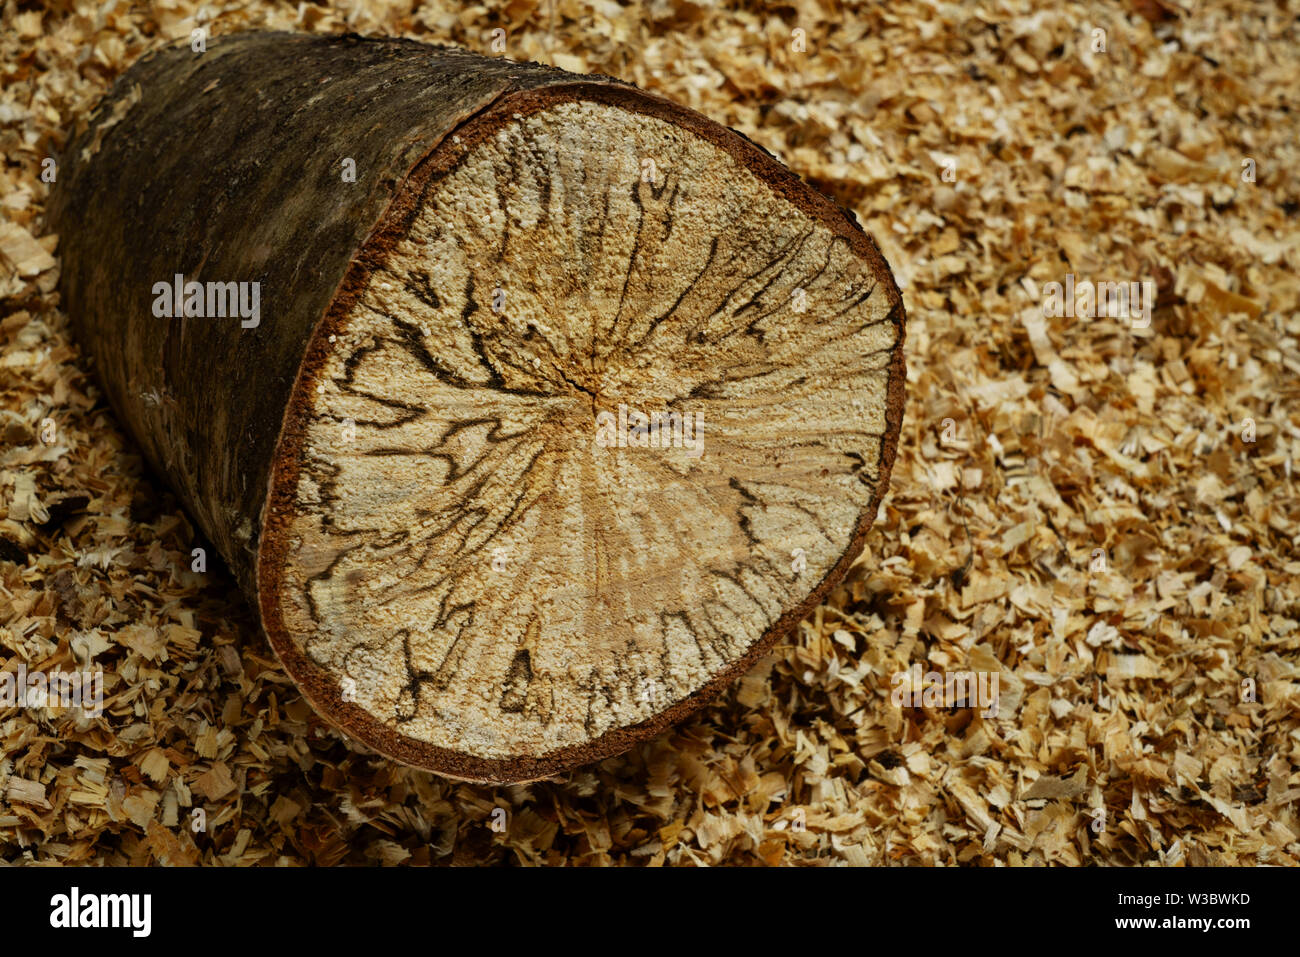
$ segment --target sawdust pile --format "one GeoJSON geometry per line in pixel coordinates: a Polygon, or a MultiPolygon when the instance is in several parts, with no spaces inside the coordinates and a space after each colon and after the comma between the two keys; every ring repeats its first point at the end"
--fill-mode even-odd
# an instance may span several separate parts
{"type": "Polygon", "coordinates": [[[105,713],[0,704],[0,839],[6,861],[131,863],[1028,864],[1295,864],[1300,856],[1299,628],[1300,270],[1297,18],[1280,4],[1013,3],[859,5],[801,0],[763,10],[678,0],[414,5],[410,0],[361,4],[4,2],[0,19],[0,144],[0,643],[7,673],[103,668],[105,713]],[[460,785],[365,754],[320,722],[281,671],[223,570],[190,571],[197,535],[172,498],[147,474],[90,380],[57,306],[57,237],[42,235],[43,162],[132,59],[201,25],[219,34],[254,26],[409,36],[489,52],[504,37],[507,55],[635,80],[741,130],[857,213],[894,267],[909,310],[909,400],[893,487],[862,559],[832,600],[711,709],[640,749],[554,782],[499,788],[460,785]],[[998,675],[998,709],[895,706],[894,674],[911,669],[998,675]],[[1046,316],[1044,301],[1066,279],[1156,284],[1150,318],[1046,316]]]}

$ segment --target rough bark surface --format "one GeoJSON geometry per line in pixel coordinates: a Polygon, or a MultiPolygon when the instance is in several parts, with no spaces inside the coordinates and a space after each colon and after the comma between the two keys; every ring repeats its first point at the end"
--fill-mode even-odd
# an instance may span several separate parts
{"type": "Polygon", "coordinates": [[[69,148],[51,206],[51,227],[61,234],[65,304],[116,410],[238,576],[282,661],[321,713],[383,753],[454,776],[500,781],[533,778],[619,751],[699,707],[822,599],[856,556],[887,484],[901,415],[903,312],[898,290],[874,245],[849,217],[738,134],[622,83],[403,41],[248,34],[212,42],[205,54],[172,47],[143,60],[122,78],[69,148]],[[154,318],[151,289],[179,272],[188,280],[261,282],[261,324],[248,330],[233,318],[154,318]],[[660,447],[639,447],[636,414],[668,424],[693,415],[695,448],[680,430],[660,447]],[[631,442],[606,447],[601,429],[631,409],[631,442]],[[342,158],[356,161],[356,183],[341,181],[342,158]]]}
{"type": "MultiPolygon", "coordinates": [[[[452,129],[508,91],[573,82],[574,76],[542,65],[522,64],[406,41],[257,32],[211,40],[204,54],[176,45],[145,56],[120,78],[64,155],[49,207],[49,224],[61,236],[63,291],[77,337],[94,360],[110,399],[154,467],[167,476],[249,593],[253,589],[261,509],[285,407],[310,335],[338,290],[348,266],[414,168],[452,129]],[[178,274],[195,281],[260,281],[264,321],[253,331],[201,318],[162,324],[150,311],[153,284],[178,274]],[[356,183],[342,183],[341,164],[346,157],[356,162],[356,183]]],[[[618,81],[585,77],[594,87],[618,81]]]]}

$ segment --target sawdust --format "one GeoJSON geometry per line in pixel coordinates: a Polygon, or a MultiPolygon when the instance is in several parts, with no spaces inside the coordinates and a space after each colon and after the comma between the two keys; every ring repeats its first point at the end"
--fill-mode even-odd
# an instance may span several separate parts
{"type": "Polygon", "coordinates": [[[496,789],[457,784],[371,756],[321,723],[282,672],[224,571],[192,571],[201,542],[169,494],[148,477],[86,372],[57,305],[57,237],[42,235],[43,173],[75,123],[135,56],[196,28],[196,3],[10,3],[0,12],[0,137],[5,158],[0,182],[0,638],[7,673],[102,668],[104,712],[0,705],[0,836],[5,860],[80,863],[1079,864],[1295,864],[1300,856],[1300,697],[1298,693],[1300,376],[1295,104],[1300,58],[1294,14],[1250,3],[1031,6],[1017,2],[869,7],[803,0],[761,12],[675,0],[620,6],[600,0],[475,5],[206,3],[203,23],[216,34],[253,26],[398,35],[496,52],[629,79],[741,130],[858,214],[893,266],[909,308],[909,399],[891,493],[851,578],[767,660],[697,718],[628,754],[555,781],[496,789]],[[1043,301],[1069,274],[1079,281],[1156,283],[1149,318],[1049,316],[1043,301]],[[996,708],[895,706],[895,675],[906,671],[997,675],[996,708]]]}

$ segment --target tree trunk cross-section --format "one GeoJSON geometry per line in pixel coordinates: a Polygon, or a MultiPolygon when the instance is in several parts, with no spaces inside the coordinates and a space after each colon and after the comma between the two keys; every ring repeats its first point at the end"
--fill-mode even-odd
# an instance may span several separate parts
{"type": "MultiPolygon", "coordinates": [[[[240,577],[282,662],[320,712],[381,753],[458,778],[505,781],[539,777],[625,749],[705,703],[822,599],[856,556],[886,487],[901,418],[903,305],[886,264],[854,221],[744,138],[689,111],[621,83],[402,42],[252,34],[212,44],[210,65],[166,50],[131,95],[132,70],[109,99],[140,95],[75,172],[62,206],[67,305],[118,409],[240,577]],[[233,128],[319,123],[331,154],[307,172],[268,154],[242,195],[228,188],[226,233],[205,222],[154,254],[137,238],[115,256],[150,260],[139,281],[189,270],[220,281],[266,278],[261,330],[225,318],[143,319],[104,291],[93,250],[69,222],[74,205],[99,202],[129,218],[128,202],[103,199],[141,121],[217,77],[226,97],[260,103],[264,116],[219,118],[233,128]],[[274,267],[279,248],[265,250],[260,274],[239,245],[296,231],[297,270],[274,267]],[[403,148],[365,145],[376,133],[359,104],[383,97],[398,120],[378,133],[403,148]],[[179,382],[182,359],[206,347],[214,358],[193,387],[179,382]],[[310,93],[343,85],[328,115],[311,115],[310,93]],[[352,185],[327,167],[369,150],[352,185]],[[263,209],[251,204],[268,178],[284,194],[263,209]],[[254,373],[225,373],[220,359],[254,362],[254,373]],[[238,434],[253,438],[221,456],[214,443],[238,434]],[[157,381],[172,404],[135,397],[157,381]],[[265,391],[241,408],[240,378],[265,391]],[[398,108],[421,100],[432,120],[398,108]],[[333,233],[315,210],[337,210],[333,233]]],[[[101,108],[73,155],[112,111],[101,108]]],[[[171,184],[194,199],[204,184],[171,184]]]]}

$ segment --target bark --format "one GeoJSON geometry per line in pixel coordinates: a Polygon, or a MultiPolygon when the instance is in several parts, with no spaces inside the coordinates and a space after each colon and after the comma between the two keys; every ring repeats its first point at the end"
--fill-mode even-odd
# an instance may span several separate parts
{"type": "Polygon", "coordinates": [[[116,412],[232,569],[286,668],[321,714],[384,754],[458,778],[531,779],[622,750],[702,705],[821,600],[856,556],[888,482],[901,416],[903,307],[887,265],[855,221],[740,135],[622,82],[398,40],[250,33],[151,53],[125,74],[69,145],[49,207],[49,226],[60,235],[64,306],[116,412]],[[154,316],[155,285],[258,282],[261,320],[251,328],[234,316],[154,316]],[[638,449],[637,414],[672,424],[689,405],[706,417],[702,455],[682,446],[638,449]],[[343,160],[355,162],[356,182],[343,181],[343,160]]]}

